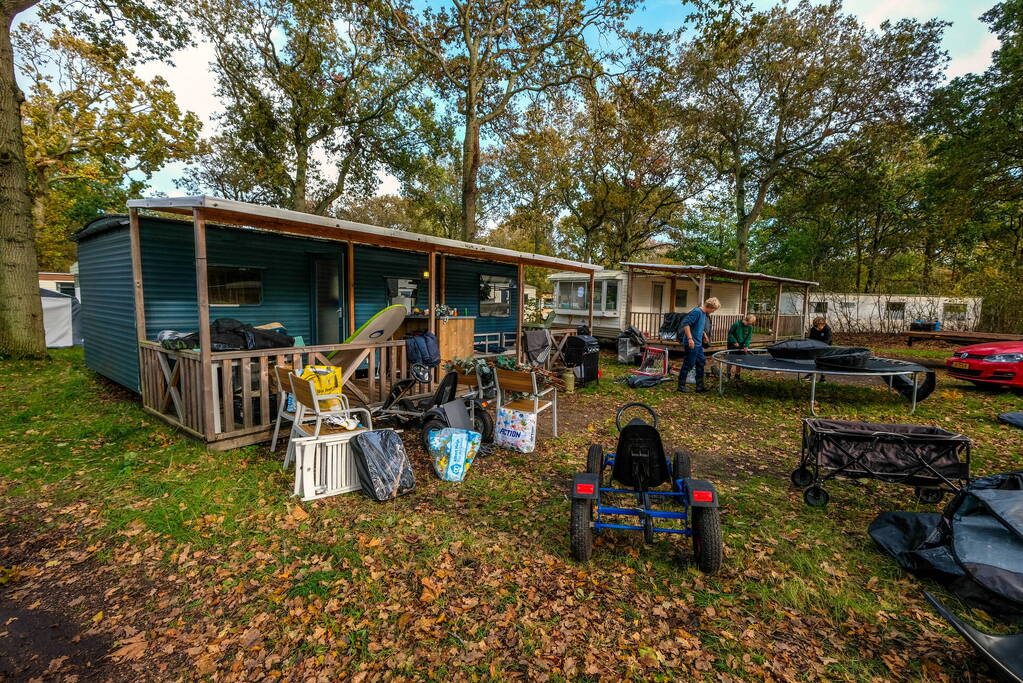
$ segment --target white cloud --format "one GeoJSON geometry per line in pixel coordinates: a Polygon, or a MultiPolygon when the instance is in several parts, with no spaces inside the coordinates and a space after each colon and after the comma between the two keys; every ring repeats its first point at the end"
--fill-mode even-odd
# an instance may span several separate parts
{"type": "Polygon", "coordinates": [[[953,56],[948,67],[948,75],[950,79],[969,73],[983,73],[991,63],[991,53],[1000,47],[1000,42],[997,37],[992,34],[988,34],[973,51],[953,56]]]}
{"type": "Polygon", "coordinates": [[[203,135],[208,137],[212,132],[210,123],[214,114],[220,111],[221,105],[215,94],[216,83],[210,65],[214,59],[214,48],[209,42],[201,41],[194,46],[175,52],[171,59],[173,67],[165,63],[151,62],[139,66],[137,72],[142,77],[148,79],[158,75],[166,79],[176,95],[179,107],[196,113],[204,123],[203,135]]]}

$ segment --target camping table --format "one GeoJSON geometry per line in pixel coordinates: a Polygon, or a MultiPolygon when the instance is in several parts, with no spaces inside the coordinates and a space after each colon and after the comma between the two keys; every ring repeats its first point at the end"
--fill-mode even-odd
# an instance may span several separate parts
{"type": "MultiPolygon", "coordinates": [[[[917,390],[919,375],[927,372],[926,368],[916,364],[894,359],[878,359],[899,366],[884,370],[869,370],[845,371],[817,368],[813,361],[796,361],[775,359],[764,349],[751,349],[745,353],[723,350],[712,355],[712,359],[721,364],[753,370],[811,375],[810,390],[810,412],[817,417],[815,406],[816,388],[819,377],[823,375],[842,376],[875,377],[911,376],[914,383],[909,414],[914,414],[917,403],[917,390]]],[[[719,394],[723,396],[724,382],[724,373],[719,371],[719,394]]]]}

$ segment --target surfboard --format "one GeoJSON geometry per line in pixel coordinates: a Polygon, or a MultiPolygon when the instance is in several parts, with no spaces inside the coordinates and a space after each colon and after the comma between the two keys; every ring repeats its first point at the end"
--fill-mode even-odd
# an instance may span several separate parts
{"type": "MultiPolygon", "coordinates": [[[[347,344],[368,344],[389,341],[393,336],[405,319],[407,312],[405,307],[399,304],[386,307],[375,314],[364,323],[342,343],[347,344]]],[[[358,355],[358,351],[338,351],[330,352],[327,356],[335,365],[347,366],[349,364],[344,362],[345,358],[354,358],[358,355]]]]}

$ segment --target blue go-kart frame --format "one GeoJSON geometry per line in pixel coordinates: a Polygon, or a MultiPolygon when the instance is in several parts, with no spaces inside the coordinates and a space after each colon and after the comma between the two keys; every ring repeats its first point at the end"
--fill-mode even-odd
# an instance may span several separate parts
{"type": "Polygon", "coordinates": [[[668,459],[658,433],[659,418],[653,409],[643,403],[629,403],[619,409],[615,417],[620,439],[615,453],[605,453],[599,444],[590,445],[587,455],[587,471],[574,476],[572,484],[571,551],[577,561],[588,561],[592,554],[593,538],[607,528],[643,532],[645,542],[651,543],[655,533],[668,533],[691,538],[697,566],[706,573],[715,573],[720,569],[723,554],[719,504],[716,488],[710,481],[692,478],[690,456],[686,451],[677,450],[668,459]],[[643,408],[653,417],[653,425],[635,417],[622,427],[621,416],[630,408],[643,408]],[[605,503],[609,496],[632,496],[637,505],[630,507],[605,503]],[[662,508],[654,502],[674,503],[675,509],[662,508]],[[604,471],[609,467],[612,473],[605,481],[604,471]],[[667,489],[656,488],[666,483],[667,489]]]}

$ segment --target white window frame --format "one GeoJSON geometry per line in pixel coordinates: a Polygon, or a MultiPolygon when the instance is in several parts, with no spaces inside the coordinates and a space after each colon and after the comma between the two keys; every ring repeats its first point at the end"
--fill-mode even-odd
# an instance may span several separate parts
{"type": "MultiPolygon", "coordinates": [[[[588,280],[562,280],[556,282],[554,308],[558,311],[589,311],[589,306],[588,298],[589,284],[588,280]],[[581,286],[586,293],[582,308],[565,307],[561,305],[562,287],[568,288],[568,300],[575,298],[572,290],[581,286]]],[[[618,315],[622,290],[621,282],[615,279],[605,279],[594,281],[594,312],[618,315]],[[610,309],[607,305],[607,291],[609,284],[616,288],[615,307],[610,309]]]]}

